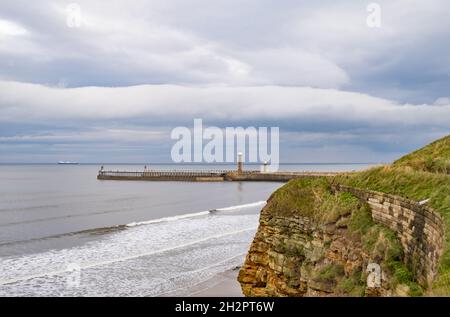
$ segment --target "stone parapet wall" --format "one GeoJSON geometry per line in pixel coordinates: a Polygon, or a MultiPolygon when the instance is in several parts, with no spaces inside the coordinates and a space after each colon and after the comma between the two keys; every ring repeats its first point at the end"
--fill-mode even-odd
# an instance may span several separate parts
{"type": "Polygon", "coordinates": [[[403,197],[341,185],[333,185],[333,190],[337,192],[348,192],[354,195],[363,201],[367,202],[371,206],[373,220],[390,228],[396,232],[400,240],[404,250],[405,258],[405,263],[411,268],[419,282],[424,286],[430,286],[438,270],[440,258],[442,254],[444,238],[444,228],[443,221],[440,215],[431,208],[425,205],[421,205],[417,202],[403,197]]]}

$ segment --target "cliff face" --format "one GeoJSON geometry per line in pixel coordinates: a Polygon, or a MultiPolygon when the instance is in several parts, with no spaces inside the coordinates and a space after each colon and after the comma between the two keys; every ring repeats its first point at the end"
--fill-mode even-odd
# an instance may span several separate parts
{"type": "Polygon", "coordinates": [[[259,228],[249,251],[246,261],[239,274],[238,279],[246,296],[358,296],[366,295],[371,296],[386,296],[392,294],[390,275],[386,272],[381,272],[381,287],[373,288],[366,288],[364,280],[367,275],[365,271],[370,262],[383,262],[379,254],[369,254],[364,250],[361,240],[350,234],[347,224],[350,220],[351,214],[346,214],[325,225],[317,225],[310,217],[295,216],[289,217],[272,215],[269,207],[262,210],[259,228]]]}
{"type": "Polygon", "coordinates": [[[450,135],[400,159],[390,166],[381,166],[357,173],[342,174],[332,178],[302,179],[292,180],[274,193],[261,213],[259,228],[238,278],[245,296],[416,296],[425,292],[430,295],[448,296],[450,287],[450,239],[446,232],[450,232],[450,135]]]}

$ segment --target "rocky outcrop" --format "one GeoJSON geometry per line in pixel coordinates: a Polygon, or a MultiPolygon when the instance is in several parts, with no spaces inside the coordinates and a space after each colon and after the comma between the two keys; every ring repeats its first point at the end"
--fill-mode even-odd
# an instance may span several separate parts
{"type": "Polygon", "coordinates": [[[381,285],[375,289],[365,289],[362,278],[366,277],[365,270],[369,262],[380,259],[373,259],[364,252],[360,241],[351,241],[351,237],[346,234],[348,229],[345,224],[351,214],[343,215],[335,222],[320,226],[317,225],[307,217],[294,216],[290,217],[272,216],[270,212],[266,207],[261,214],[259,228],[247,256],[245,264],[240,271],[238,278],[245,296],[322,296],[363,295],[374,296],[389,295],[393,292],[389,288],[389,277],[385,272],[381,272],[381,285]]]}
{"type": "MultiPolygon", "coordinates": [[[[365,247],[361,237],[352,233],[348,225],[352,215],[351,211],[341,215],[332,222],[320,224],[308,217],[293,214],[277,215],[271,212],[269,203],[261,212],[259,227],[244,264],[240,271],[238,278],[245,296],[405,296],[409,294],[408,286],[400,283],[392,283],[392,272],[383,265],[388,258],[388,250],[381,230],[371,252],[365,247]],[[370,281],[371,269],[379,267],[378,281],[370,281]]],[[[442,252],[444,232],[441,217],[430,208],[413,201],[401,197],[334,184],[331,189],[335,193],[350,193],[364,204],[370,207],[368,212],[374,221],[391,229],[397,235],[399,248],[403,247],[402,259],[412,271],[416,280],[425,288],[431,284],[436,273],[442,252]]]]}

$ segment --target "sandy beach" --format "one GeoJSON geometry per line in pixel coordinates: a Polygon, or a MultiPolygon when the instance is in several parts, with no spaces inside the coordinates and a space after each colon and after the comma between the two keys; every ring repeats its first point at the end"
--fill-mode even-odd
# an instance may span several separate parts
{"type": "Polygon", "coordinates": [[[232,269],[218,274],[212,278],[208,280],[193,286],[184,290],[165,294],[164,296],[185,297],[243,297],[243,296],[239,282],[237,280],[238,273],[240,268],[237,267],[232,269]]]}

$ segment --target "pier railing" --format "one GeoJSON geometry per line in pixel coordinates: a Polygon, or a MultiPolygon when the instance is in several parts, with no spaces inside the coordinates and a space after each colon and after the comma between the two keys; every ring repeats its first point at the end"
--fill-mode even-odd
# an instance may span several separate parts
{"type": "Polygon", "coordinates": [[[227,170],[158,170],[136,171],[103,171],[99,171],[99,176],[110,177],[125,177],[129,178],[158,177],[216,177],[224,176],[231,171],[227,170]]]}

